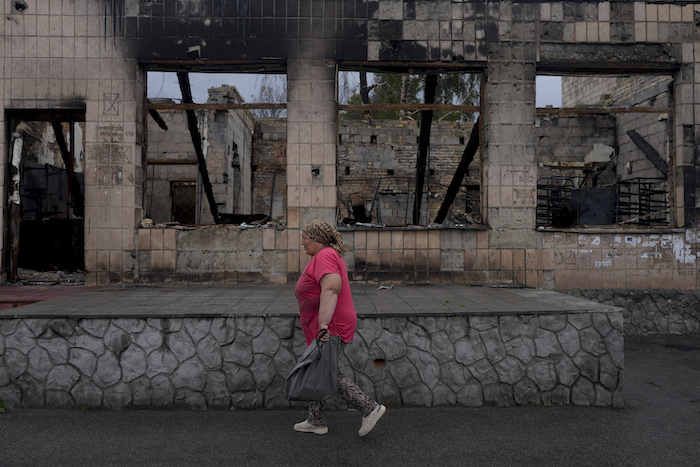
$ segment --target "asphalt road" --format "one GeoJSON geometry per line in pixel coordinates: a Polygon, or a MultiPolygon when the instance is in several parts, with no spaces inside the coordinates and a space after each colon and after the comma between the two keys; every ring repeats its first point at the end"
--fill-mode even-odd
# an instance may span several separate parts
{"type": "Polygon", "coordinates": [[[150,411],[12,410],[0,415],[0,466],[271,466],[399,465],[404,466],[448,465],[471,466],[683,466],[700,465],[700,335],[625,338],[625,409],[564,407],[462,408],[390,408],[373,432],[359,439],[360,416],[356,413],[339,411],[329,413],[330,433],[324,436],[294,432],[291,427],[307,415],[302,409],[275,411],[150,411]]]}

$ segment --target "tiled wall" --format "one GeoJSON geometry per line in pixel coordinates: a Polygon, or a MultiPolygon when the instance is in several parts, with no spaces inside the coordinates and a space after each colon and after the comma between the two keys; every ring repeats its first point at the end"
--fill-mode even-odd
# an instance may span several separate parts
{"type": "Polygon", "coordinates": [[[345,232],[344,239],[355,244],[347,258],[353,281],[385,283],[416,283],[519,284],[541,288],[543,282],[542,259],[543,251],[535,249],[489,249],[489,231],[472,229],[456,230],[422,230],[365,231],[345,232]]]}
{"type": "Polygon", "coordinates": [[[697,258],[700,243],[696,236],[684,232],[659,234],[651,233],[639,233],[629,232],[589,234],[558,232],[543,234],[542,265],[548,279],[543,285],[559,290],[578,289],[602,289],[606,288],[625,289],[694,289],[700,287],[697,258]]]}
{"type": "MultiPolygon", "coordinates": [[[[4,40],[2,63],[3,109],[69,109],[85,105],[85,252],[86,282],[90,284],[122,281],[122,272],[131,268],[124,261],[123,251],[134,251],[134,227],[141,219],[141,175],[136,168],[141,162],[141,148],[137,139],[141,133],[143,83],[136,62],[125,58],[125,39],[112,37],[112,25],[105,20],[103,6],[93,1],[51,1],[27,2],[28,7],[23,14],[13,8],[15,2],[2,2],[3,21],[0,30],[4,40]]],[[[4,124],[0,126],[0,150],[6,155],[7,141],[4,124]]],[[[4,123],[4,110],[0,115],[4,123]]]]}
{"type": "MultiPolygon", "coordinates": [[[[167,240],[153,229],[141,234],[142,206],[143,76],[135,56],[140,53],[173,53],[173,58],[186,59],[186,46],[176,48],[178,37],[159,38],[153,25],[175,24],[177,11],[166,2],[155,5],[142,17],[139,8],[125,9],[125,31],[139,31],[139,24],[150,30],[134,44],[114,35],[102,1],[33,1],[25,14],[13,11],[14,2],[2,2],[2,101],[3,109],[59,109],[85,103],[86,256],[87,284],[127,281],[173,267],[185,280],[192,275],[216,282],[251,277],[275,281],[297,274],[309,259],[300,251],[299,228],[314,218],[335,221],[337,119],[334,59],[392,62],[469,61],[485,67],[483,145],[485,220],[490,229],[456,234],[441,230],[355,231],[352,273],[366,279],[377,271],[392,280],[451,280],[457,282],[511,282],[565,289],[587,283],[592,287],[624,283],[625,287],[697,287],[697,231],[693,229],[657,234],[537,232],[534,228],[536,164],[534,85],[539,60],[556,60],[562,50],[576,48],[579,58],[590,60],[585,50],[617,50],[665,50],[663,60],[683,66],[674,76],[674,173],[677,225],[695,221],[695,190],[685,190],[685,184],[698,181],[695,153],[699,119],[696,92],[700,76],[695,70],[699,48],[694,18],[700,7],[690,2],[472,2],[343,2],[352,11],[342,12],[331,2],[301,2],[309,10],[294,12],[295,37],[266,36],[263,2],[252,2],[259,38],[245,37],[250,22],[237,21],[238,10],[232,8],[218,25],[235,24],[236,45],[251,39],[250,47],[229,47],[221,37],[209,42],[211,50],[241,58],[285,57],[288,77],[287,224],[284,240],[263,231],[239,233],[221,228],[209,239],[209,230],[183,230],[167,240]],[[213,245],[206,257],[196,255],[203,245],[213,245]],[[328,20],[315,5],[329,5],[328,20]]],[[[202,18],[189,22],[186,35],[203,44],[205,38],[202,18]]],[[[6,125],[0,125],[0,154],[7,155],[6,125]]],[[[7,214],[3,201],[0,214],[7,214]]]]}

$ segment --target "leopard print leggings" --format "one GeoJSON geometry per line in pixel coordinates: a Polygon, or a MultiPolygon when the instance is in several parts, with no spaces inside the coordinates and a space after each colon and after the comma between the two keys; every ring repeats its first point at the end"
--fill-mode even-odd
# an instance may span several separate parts
{"type": "MultiPolygon", "coordinates": [[[[357,385],[343,374],[340,363],[340,359],[344,352],[345,343],[343,341],[339,354],[338,377],[338,389],[337,394],[348,403],[349,406],[359,411],[363,417],[367,416],[377,407],[378,403],[367,397],[357,385]]],[[[309,403],[309,413],[308,420],[310,424],[318,426],[327,426],[325,415],[326,405],[324,401],[313,401],[309,403]]]]}

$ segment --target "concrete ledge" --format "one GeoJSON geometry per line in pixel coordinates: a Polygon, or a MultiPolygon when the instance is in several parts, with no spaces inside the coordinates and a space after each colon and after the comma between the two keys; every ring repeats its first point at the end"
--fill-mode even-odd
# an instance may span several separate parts
{"type": "MultiPolygon", "coordinates": [[[[115,409],[138,407],[209,409],[250,408],[285,408],[291,406],[281,392],[283,380],[304,348],[292,287],[218,287],[110,287],[0,312],[0,396],[8,407],[89,407],[115,409]]],[[[369,395],[392,406],[570,405],[623,407],[623,326],[621,309],[549,291],[484,287],[444,286],[378,288],[354,285],[354,297],[361,317],[355,339],[346,349],[346,371],[369,395]]]]}

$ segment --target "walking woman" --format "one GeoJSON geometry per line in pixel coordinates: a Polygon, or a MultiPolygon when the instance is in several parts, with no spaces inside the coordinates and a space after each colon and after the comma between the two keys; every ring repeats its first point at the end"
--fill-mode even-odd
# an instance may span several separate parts
{"type": "MultiPolygon", "coordinates": [[[[353,339],[356,328],[357,318],[350,289],[346,266],[342,257],[343,253],[342,236],[334,227],[323,221],[312,221],[302,228],[301,243],[306,253],[312,258],[303,271],[296,285],[295,292],[299,305],[301,326],[308,346],[317,336],[323,341],[329,341],[329,335],[339,335],[342,342],[339,357],[343,354],[344,345],[353,339]]],[[[363,416],[359,433],[361,437],[367,435],[386,411],[386,407],[367,397],[355,383],[343,375],[339,364],[338,371],[338,395],[363,416]]],[[[293,426],[296,431],[312,433],[322,435],[329,432],[325,416],[325,401],[311,401],[309,405],[308,419],[293,426]]]]}

